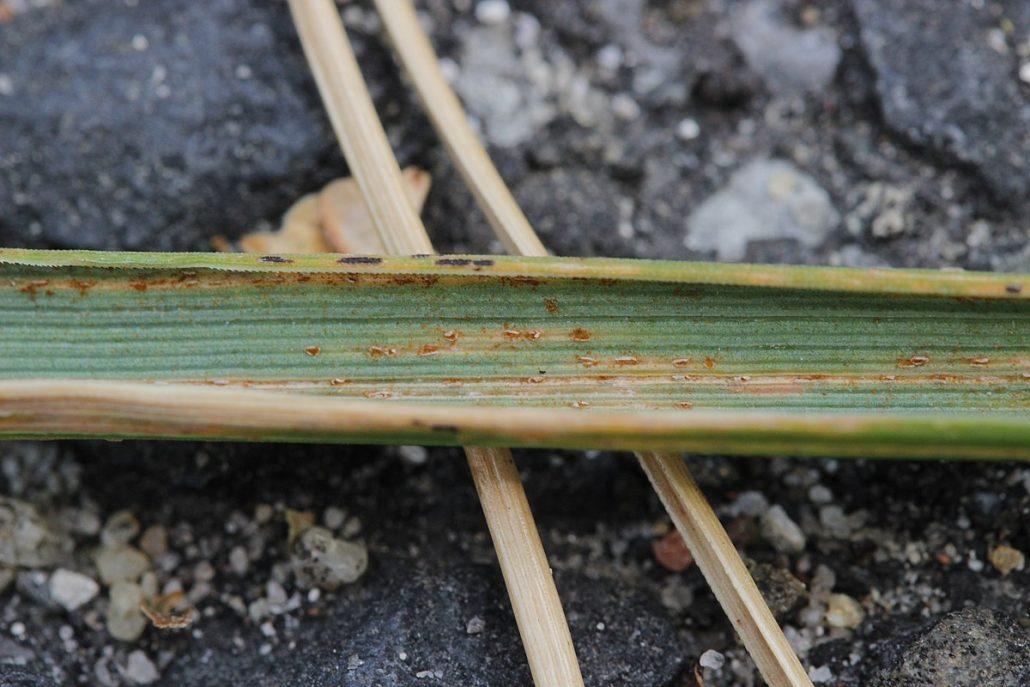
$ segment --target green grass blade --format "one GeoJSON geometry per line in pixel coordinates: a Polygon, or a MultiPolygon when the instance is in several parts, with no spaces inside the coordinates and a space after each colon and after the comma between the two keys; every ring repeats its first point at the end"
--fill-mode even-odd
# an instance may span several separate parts
{"type": "MultiPolygon", "coordinates": [[[[25,392],[14,380],[64,380],[67,389],[95,381],[173,382],[338,397],[388,413],[401,406],[462,419],[472,407],[487,412],[488,420],[441,437],[424,428],[319,429],[315,434],[291,432],[292,415],[263,434],[232,434],[226,422],[225,437],[283,440],[389,441],[676,449],[738,453],[800,453],[837,455],[975,455],[1030,458],[1030,280],[1024,275],[729,265],[601,259],[454,257],[399,258],[59,252],[0,249],[0,381],[0,434],[66,434],[58,425],[32,426],[3,392],[25,392]],[[519,437],[503,425],[515,407],[542,414],[545,430],[519,437]],[[590,427],[577,434],[567,423],[582,416],[590,427]]],[[[147,433],[134,434],[128,425],[110,429],[109,436],[186,436],[183,428],[150,423],[147,433]]],[[[212,427],[201,436],[219,436],[218,416],[204,418],[212,427]]]]}

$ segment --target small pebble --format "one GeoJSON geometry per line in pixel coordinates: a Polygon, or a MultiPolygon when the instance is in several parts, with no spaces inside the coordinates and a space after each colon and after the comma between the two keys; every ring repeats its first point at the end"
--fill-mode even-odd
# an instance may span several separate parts
{"type": "Polygon", "coordinates": [[[676,133],[681,140],[690,141],[698,138],[701,132],[700,126],[696,120],[689,118],[687,118],[680,121],[677,127],[676,133]]]}
{"type": "Polygon", "coordinates": [[[156,681],[161,677],[155,665],[143,651],[139,650],[135,650],[129,654],[124,673],[125,677],[133,684],[150,684],[156,681]]]}
{"type": "Polygon", "coordinates": [[[428,458],[428,452],[423,446],[412,446],[404,445],[397,448],[398,453],[404,461],[412,465],[421,465],[425,464],[428,458]]]}
{"type": "Polygon", "coordinates": [[[1005,545],[1000,545],[990,551],[988,558],[993,566],[1005,577],[1013,571],[1023,570],[1025,566],[1025,556],[1021,551],[1012,547],[1005,545]]]}
{"type": "Polygon", "coordinates": [[[852,598],[844,594],[831,594],[827,600],[826,623],[831,627],[837,628],[854,629],[861,623],[864,617],[864,612],[860,604],[852,598]]]}
{"type": "Polygon", "coordinates": [[[485,25],[496,25],[505,22],[510,16],[511,12],[510,7],[505,0],[481,0],[477,5],[475,9],[475,15],[478,21],[485,25]]]}
{"type": "Polygon", "coordinates": [[[167,552],[168,539],[167,532],[163,526],[156,524],[147,528],[144,532],[139,543],[141,549],[152,558],[157,558],[167,552]]]}
{"type": "Polygon", "coordinates": [[[717,671],[721,669],[725,663],[725,656],[720,652],[713,650],[707,650],[700,656],[699,663],[701,667],[717,671]]]}
{"type": "Polygon", "coordinates": [[[101,543],[106,548],[116,548],[129,544],[140,531],[140,525],[133,513],[127,510],[123,510],[116,513],[108,518],[101,532],[101,543]]]}
{"type": "Polygon", "coordinates": [[[480,616],[474,616],[467,621],[466,632],[471,635],[482,633],[485,628],[485,622],[480,616]]]}
{"type": "Polygon", "coordinates": [[[671,572],[682,572],[692,565],[694,561],[693,557],[678,531],[672,530],[661,539],[652,543],[653,552],[656,560],[667,570],[671,572]]]}
{"type": "Polygon", "coordinates": [[[1019,76],[1020,80],[1026,83],[1030,84],[1030,61],[1022,63],[1019,69],[1019,76]]]}
{"type": "Polygon", "coordinates": [[[824,665],[817,668],[814,668],[809,671],[809,677],[812,682],[818,684],[827,683],[833,680],[834,676],[829,667],[824,665]]]}
{"type": "Polygon", "coordinates": [[[807,541],[799,526],[793,521],[781,506],[775,505],[770,508],[762,518],[761,531],[763,538],[777,550],[783,553],[799,553],[804,550],[807,541]]]}
{"type": "Polygon", "coordinates": [[[61,542],[59,537],[33,505],[16,499],[0,497],[0,565],[15,567],[48,567],[57,562],[61,552],[61,542]]]}
{"type": "Polygon", "coordinates": [[[354,582],[365,572],[368,562],[368,551],[363,543],[348,542],[334,537],[330,531],[322,527],[314,526],[304,531],[297,539],[292,548],[291,565],[298,584],[303,588],[316,587],[332,591],[342,585],[354,582]]]}
{"type": "Polygon", "coordinates": [[[342,526],[346,518],[346,512],[339,508],[330,506],[323,512],[323,522],[326,527],[332,530],[335,530],[342,526]]]}
{"type": "Polygon", "coordinates": [[[143,590],[139,585],[129,582],[118,582],[112,585],[109,594],[110,601],[106,616],[106,623],[108,631],[112,637],[124,641],[135,641],[143,632],[147,622],[139,608],[144,598],[143,590]]]}
{"type": "Polygon", "coordinates": [[[236,574],[242,576],[247,573],[250,563],[248,554],[246,550],[243,546],[236,546],[230,551],[229,558],[230,569],[236,574]]]}
{"type": "Polygon", "coordinates": [[[55,571],[49,579],[49,589],[51,598],[68,611],[73,611],[92,600],[99,592],[100,588],[97,582],[88,576],[62,568],[55,571]]]}
{"type": "Polygon", "coordinates": [[[96,559],[97,569],[101,579],[106,585],[111,585],[117,582],[136,582],[143,573],[150,569],[150,559],[140,551],[130,546],[123,546],[118,548],[106,548],[101,550],[96,559]]]}

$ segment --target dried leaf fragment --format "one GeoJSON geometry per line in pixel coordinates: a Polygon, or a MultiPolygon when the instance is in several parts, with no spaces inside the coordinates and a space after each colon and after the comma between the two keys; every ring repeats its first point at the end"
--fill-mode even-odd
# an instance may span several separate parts
{"type": "Polygon", "coordinates": [[[143,600],[140,604],[140,611],[149,619],[153,626],[159,629],[180,629],[188,627],[196,621],[198,614],[197,609],[186,604],[184,594],[180,589],[167,594],[154,596],[143,600]]]}

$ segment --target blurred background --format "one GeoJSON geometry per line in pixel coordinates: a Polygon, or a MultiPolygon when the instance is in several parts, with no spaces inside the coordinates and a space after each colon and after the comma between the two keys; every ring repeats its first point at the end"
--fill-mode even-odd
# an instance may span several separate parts
{"type": "MultiPolygon", "coordinates": [[[[557,254],[868,266],[945,267],[1001,271],[1030,270],[1030,2],[1016,0],[425,0],[416,4],[449,76],[511,189],[549,248],[557,254]]],[[[446,449],[73,442],[0,446],[0,532],[36,532],[0,553],[0,684],[528,685],[528,671],[464,460],[446,449]],[[298,552],[287,544],[286,509],[309,512],[336,537],[367,548],[370,566],[358,581],[333,591],[303,584],[291,567],[298,552]],[[120,608],[96,554],[116,549],[115,565],[133,565],[124,547],[146,552],[139,585],[184,595],[200,617],[188,630],[160,631],[120,608]]],[[[160,251],[225,249],[250,232],[274,230],[293,203],[349,172],[328,125],[284,3],[270,0],[0,0],[0,246],[160,251]]],[[[1018,466],[692,458],[693,466],[818,685],[1030,685],[1030,590],[1022,553],[1030,549],[1030,470],[1018,466]]],[[[525,451],[519,455],[589,685],[759,685],[753,667],[633,461],[627,455],[525,451]]],[[[426,171],[431,181],[422,215],[440,252],[502,252],[393,62],[371,5],[353,0],[339,6],[399,161],[426,171]]]]}

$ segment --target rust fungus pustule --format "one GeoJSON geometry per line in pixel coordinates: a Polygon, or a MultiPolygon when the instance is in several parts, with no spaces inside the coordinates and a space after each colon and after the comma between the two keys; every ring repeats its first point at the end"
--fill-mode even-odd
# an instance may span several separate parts
{"type": "Polygon", "coordinates": [[[446,340],[452,344],[456,343],[459,335],[457,331],[451,330],[447,330],[442,333],[442,337],[446,340]]]}
{"type": "Polygon", "coordinates": [[[930,360],[929,356],[917,355],[906,358],[898,360],[898,367],[904,368],[921,367],[926,365],[930,360]]]}
{"type": "Polygon", "coordinates": [[[430,344],[425,344],[419,349],[418,354],[420,356],[430,356],[435,355],[439,353],[439,349],[437,346],[430,344]]]}
{"type": "Polygon", "coordinates": [[[558,313],[559,309],[558,303],[557,299],[550,297],[544,299],[545,307],[548,313],[554,314],[558,313]]]}
{"type": "Polygon", "coordinates": [[[974,357],[969,360],[970,364],[981,366],[985,366],[990,363],[990,359],[985,356],[980,356],[978,357],[974,357]]]}
{"type": "Polygon", "coordinates": [[[597,365],[599,361],[594,358],[587,356],[577,356],[576,359],[580,363],[585,367],[592,367],[597,365]]]}
{"type": "Polygon", "coordinates": [[[397,349],[392,347],[378,346],[373,346],[369,348],[369,353],[373,358],[388,357],[392,357],[397,355],[397,349]]]}
{"type": "Polygon", "coordinates": [[[708,370],[714,369],[715,365],[715,360],[711,357],[706,357],[704,360],[704,365],[708,370]]]}
{"type": "Polygon", "coordinates": [[[680,358],[672,360],[674,367],[684,367],[688,366],[691,362],[691,358],[680,358]]]}
{"type": "Polygon", "coordinates": [[[591,336],[590,332],[585,329],[581,328],[574,328],[570,333],[570,338],[574,341],[580,341],[580,342],[589,340],[591,336]]]}
{"type": "Polygon", "coordinates": [[[633,366],[639,364],[639,360],[633,356],[619,356],[614,359],[615,364],[621,366],[633,366]]]}
{"type": "Polygon", "coordinates": [[[319,355],[322,349],[318,346],[309,346],[304,349],[307,355],[313,357],[319,355]]]}

